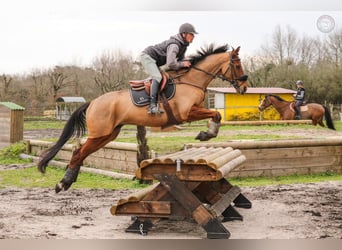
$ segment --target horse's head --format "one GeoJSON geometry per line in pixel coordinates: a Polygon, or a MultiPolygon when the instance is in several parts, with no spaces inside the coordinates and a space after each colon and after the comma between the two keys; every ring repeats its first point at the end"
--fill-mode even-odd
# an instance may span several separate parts
{"type": "Polygon", "coordinates": [[[216,47],[212,43],[206,48],[202,48],[196,52],[198,53],[189,57],[192,64],[191,69],[195,70],[185,71],[189,73],[188,75],[189,79],[188,82],[196,82],[199,86],[201,82],[205,85],[200,87],[205,89],[213,78],[219,78],[222,80],[230,82],[239,94],[243,94],[247,91],[248,84],[247,80],[248,76],[244,74],[243,68],[239,57],[239,53],[240,47],[230,52],[227,52],[229,46],[226,44],[222,46],[216,47]],[[198,71],[202,72],[199,75],[198,71]]]}
{"type": "Polygon", "coordinates": [[[262,112],[263,111],[267,108],[272,105],[272,101],[271,100],[270,95],[266,95],[262,102],[259,106],[258,108],[260,112],[261,111],[262,112]]]}
{"type": "Polygon", "coordinates": [[[238,49],[233,49],[233,51],[229,53],[229,60],[225,66],[224,64],[222,68],[221,66],[221,79],[229,81],[233,86],[235,88],[236,92],[240,94],[244,94],[247,90],[248,84],[247,78],[248,80],[248,75],[245,75],[243,69],[240,58],[239,57],[239,53],[240,47],[236,48],[238,49]]]}

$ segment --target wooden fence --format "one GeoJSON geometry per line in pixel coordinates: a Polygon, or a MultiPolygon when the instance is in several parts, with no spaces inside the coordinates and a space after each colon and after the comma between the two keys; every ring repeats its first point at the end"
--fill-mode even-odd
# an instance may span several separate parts
{"type": "MultiPolygon", "coordinates": [[[[233,141],[221,143],[193,143],[185,144],[184,149],[196,147],[230,147],[240,150],[247,160],[238,168],[231,172],[228,177],[236,177],[277,176],[295,174],[302,174],[323,173],[327,171],[332,171],[336,173],[342,173],[342,138],[330,138],[326,139],[311,139],[289,140],[257,141],[233,141]]],[[[107,170],[112,170],[128,174],[134,174],[138,167],[137,162],[137,144],[129,143],[110,142],[103,148],[89,156],[84,162],[84,164],[107,170]]],[[[39,155],[44,150],[53,144],[52,143],[43,141],[31,140],[27,142],[27,152],[33,154],[39,155]]],[[[71,153],[77,146],[73,144],[66,144],[57,155],[57,159],[69,162],[71,157],[71,153]]],[[[83,145],[84,139],[79,142],[83,145]]]]}
{"type": "Polygon", "coordinates": [[[342,138],[330,138],[326,139],[311,139],[289,140],[259,141],[233,141],[221,143],[202,143],[186,144],[184,148],[201,147],[230,147],[240,149],[242,153],[248,159],[238,168],[231,172],[229,176],[253,177],[260,176],[277,176],[295,174],[305,174],[322,173],[328,171],[332,171],[336,173],[342,173],[342,138]]]}
{"type": "MultiPolygon", "coordinates": [[[[131,174],[135,174],[137,167],[137,144],[131,143],[110,142],[104,147],[95,152],[89,156],[84,160],[84,165],[87,165],[105,170],[114,170],[122,173],[131,174]]],[[[28,154],[40,155],[43,151],[52,146],[53,143],[51,142],[36,140],[27,140],[26,143],[26,150],[28,154]]],[[[77,144],[65,144],[55,157],[58,160],[66,162],[69,162],[71,158],[72,152],[77,148],[77,144]]],[[[83,145],[85,143],[85,139],[82,139],[76,143],[83,145]]]]}

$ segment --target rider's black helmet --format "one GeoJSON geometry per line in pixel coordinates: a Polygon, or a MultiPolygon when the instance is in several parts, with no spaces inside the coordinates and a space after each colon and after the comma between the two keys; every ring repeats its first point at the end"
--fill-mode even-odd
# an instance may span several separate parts
{"type": "Polygon", "coordinates": [[[187,33],[198,34],[195,29],[193,25],[189,23],[186,23],[182,24],[179,28],[179,33],[187,33]]]}

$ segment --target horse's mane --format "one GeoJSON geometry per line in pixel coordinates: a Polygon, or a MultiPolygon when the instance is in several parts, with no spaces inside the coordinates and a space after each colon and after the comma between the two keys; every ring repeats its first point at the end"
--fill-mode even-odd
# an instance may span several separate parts
{"type": "Polygon", "coordinates": [[[285,100],[279,96],[271,94],[267,95],[270,96],[274,97],[278,100],[284,102],[289,102],[285,100]]]}
{"type": "Polygon", "coordinates": [[[190,54],[189,59],[193,66],[194,65],[208,56],[214,54],[220,53],[227,52],[229,48],[229,45],[227,44],[219,46],[216,46],[216,45],[212,43],[204,47],[201,47],[198,51],[197,49],[196,54],[191,55],[190,54]]]}

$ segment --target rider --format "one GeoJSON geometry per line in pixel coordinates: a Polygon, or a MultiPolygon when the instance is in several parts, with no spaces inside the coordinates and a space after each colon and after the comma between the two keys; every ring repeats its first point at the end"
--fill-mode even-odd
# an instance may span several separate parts
{"type": "Polygon", "coordinates": [[[296,121],[297,120],[301,119],[300,110],[300,106],[304,103],[305,95],[305,90],[303,86],[303,82],[300,80],[299,79],[296,83],[297,87],[297,92],[298,93],[294,94],[295,102],[295,106],[294,106],[296,114],[295,117],[296,121]]]}
{"type": "Polygon", "coordinates": [[[182,61],[184,59],[185,53],[189,44],[193,41],[195,34],[198,34],[195,29],[193,25],[189,23],[183,23],[179,28],[179,33],[160,43],[149,47],[145,48],[141,54],[140,58],[143,66],[147,73],[151,76],[152,80],[150,91],[150,105],[148,111],[149,114],[155,114],[165,112],[161,109],[159,109],[157,104],[159,87],[162,77],[159,67],[165,65],[167,69],[173,70],[177,70],[181,68],[186,68],[191,66],[191,62],[186,60],[182,61]]]}

